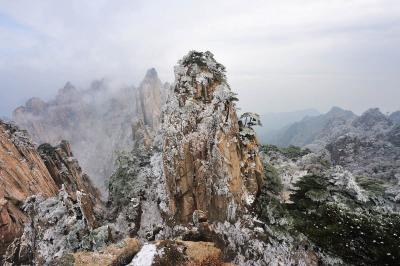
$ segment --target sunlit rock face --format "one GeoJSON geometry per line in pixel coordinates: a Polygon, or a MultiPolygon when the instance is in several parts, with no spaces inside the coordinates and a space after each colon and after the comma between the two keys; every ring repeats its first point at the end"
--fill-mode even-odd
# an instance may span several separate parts
{"type": "Polygon", "coordinates": [[[126,87],[117,87],[107,80],[94,80],[88,89],[80,90],[69,82],[59,90],[55,98],[47,102],[34,98],[27,101],[25,105],[17,108],[13,114],[13,120],[22,128],[27,130],[37,144],[48,143],[55,145],[64,139],[70,142],[73,150],[83,169],[93,180],[97,187],[105,191],[105,182],[115,169],[116,151],[130,150],[133,143],[131,126],[141,119],[149,129],[156,129],[159,125],[161,106],[165,99],[166,84],[162,84],[155,69],[150,69],[138,89],[132,86],[126,87]]]}
{"type": "MultiPolygon", "coordinates": [[[[170,198],[170,208],[176,219],[181,222],[187,222],[192,219],[192,215],[195,210],[201,210],[207,212],[211,221],[216,220],[235,220],[242,210],[246,203],[250,204],[260,189],[260,184],[263,174],[262,165],[257,153],[258,147],[254,134],[243,133],[239,126],[235,103],[236,98],[226,81],[224,66],[218,63],[210,52],[203,53],[192,51],[181,60],[175,68],[175,81],[163,115],[163,162],[167,188],[170,198]]],[[[244,131],[254,132],[250,128],[244,131]]]]}
{"type": "Polygon", "coordinates": [[[87,176],[83,174],[79,165],[73,155],[68,142],[64,141],[59,145],[54,147],[49,144],[43,144],[37,149],[30,139],[26,132],[21,130],[13,124],[0,121],[0,228],[0,256],[4,254],[8,245],[17,237],[21,235],[24,227],[24,223],[29,220],[26,212],[23,211],[23,205],[25,200],[29,197],[36,194],[40,194],[43,199],[54,196],[58,194],[59,189],[63,189],[70,194],[72,200],[79,201],[81,206],[83,215],[85,215],[87,224],[93,227],[97,225],[93,212],[93,208],[97,203],[99,197],[99,193],[92,185],[87,176]]]}
{"type": "Polygon", "coordinates": [[[27,196],[34,194],[41,193],[45,196],[51,196],[57,193],[57,187],[40,156],[26,134],[13,125],[6,123],[0,122],[0,217],[0,256],[4,253],[7,246],[16,236],[20,234],[23,227],[23,224],[26,220],[26,215],[18,208],[27,196]]]}

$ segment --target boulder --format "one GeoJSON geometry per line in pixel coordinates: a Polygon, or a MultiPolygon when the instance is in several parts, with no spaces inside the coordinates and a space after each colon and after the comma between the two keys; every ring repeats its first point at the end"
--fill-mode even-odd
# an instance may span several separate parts
{"type": "Polygon", "coordinates": [[[84,251],[82,252],[78,252],[66,255],[59,261],[59,265],[70,266],[68,265],[83,266],[95,266],[99,265],[106,266],[114,266],[125,265],[131,261],[135,254],[139,251],[141,246],[138,240],[133,238],[127,238],[118,243],[110,245],[99,251],[91,252],[84,251]]]}

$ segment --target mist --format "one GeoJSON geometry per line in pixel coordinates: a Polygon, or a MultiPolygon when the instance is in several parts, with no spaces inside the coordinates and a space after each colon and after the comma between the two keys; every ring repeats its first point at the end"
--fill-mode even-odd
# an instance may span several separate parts
{"type": "Polygon", "coordinates": [[[92,80],[105,78],[123,86],[138,85],[149,67],[156,67],[162,82],[173,82],[173,65],[190,50],[208,50],[214,53],[217,60],[226,66],[228,80],[233,90],[239,94],[239,105],[242,109],[261,113],[290,111],[314,107],[323,113],[335,105],[360,113],[371,107],[379,107],[384,113],[399,109],[400,88],[400,3],[395,0],[360,0],[352,1],[254,1],[250,3],[241,1],[204,1],[198,2],[176,1],[121,1],[117,3],[110,1],[83,2],[79,1],[0,1],[0,85],[0,116],[11,116],[11,111],[33,96],[50,100],[68,80],[79,88],[87,88],[92,80]]]}

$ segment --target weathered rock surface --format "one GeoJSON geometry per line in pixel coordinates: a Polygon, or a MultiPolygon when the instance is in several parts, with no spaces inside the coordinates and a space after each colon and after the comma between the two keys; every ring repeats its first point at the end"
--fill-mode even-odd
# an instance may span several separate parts
{"type": "Polygon", "coordinates": [[[34,265],[53,265],[67,253],[82,250],[96,250],[104,247],[112,241],[110,233],[110,229],[106,226],[95,228],[89,215],[93,212],[94,205],[89,207],[91,213],[87,213],[88,207],[82,199],[84,195],[81,191],[76,191],[76,199],[74,199],[63,187],[57,196],[46,199],[39,195],[35,195],[28,198],[22,208],[28,217],[23,233],[20,237],[15,239],[12,244],[8,247],[4,261],[5,265],[25,264],[34,265]]]}
{"type": "Polygon", "coordinates": [[[127,265],[133,258],[135,254],[139,251],[141,246],[138,240],[131,238],[127,238],[118,243],[110,245],[98,251],[91,252],[87,251],[83,251],[65,255],[58,261],[59,265],[68,266],[96,266],[100,265],[105,266],[118,266],[127,265]]]}
{"type": "Polygon", "coordinates": [[[183,58],[175,68],[175,84],[166,105],[163,117],[163,157],[164,171],[170,200],[169,206],[177,221],[184,222],[189,222],[192,218],[193,211],[200,210],[207,212],[211,221],[228,219],[235,220],[237,215],[245,206],[247,199],[255,197],[259,190],[263,172],[262,166],[257,153],[257,143],[252,129],[245,128],[254,135],[243,133],[239,125],[234,102],[236,98],[226,82],[225,68],[215,60],[211,53],[191,52],[183,58]],[[247,143],[244,138],[248,139],[247,143]]]}
{"type": "Polygon", "coordinates": [[[59,189],[64,188],[71,193],[75,201],[79,201],[83,209],[82,214],[87,218],[87,222],[91,227],[96,227],[96,220],[93,213],[93,208],[97,203],[99,195],[97,191],[91,184],[87,177],[83,174],[76,160],[72,157],[72,153],[67,142],[62,142],[59,146],[55,147],[45,144],[37,150],[27,134],[14,125],[0,121],[0,225],[0,255],[4,254],[7,247],[14,239],[22,234],[24,223],[29,221],[27,214],[21,209],[25,200],[32,195],[40,194],[44,198],[55,196],[58,194],[59,189]]]}
{"type": "Polygon", "coordinates": [[[0,222],[0,255],[4,254],[6,247],[12,242],[14,238],[20,234],[23,227],[23,224],[26,220],[26,216],[19,208],[27,197],[34,194],[40,193],[45,196],[52,196],[56,194],[58,190],[57,186],[47,169],[41,157],[25,132],[19,130],[16,126],[6,123],[0,122],[0,222]]]}
{"type": "Polygon", "coordinates": [[[61,89],[53,100],[45,102],[37,98],[29,99],[25,105],[16,109],[13,114],[13,120],[22,128],[26,129],[37,143],[49,143],[54,146],[64,139],[70,142],[75,155],[86,173],[91,177],[96,186],[105,191],[105,181],[113,172],[116,151],[129,150],[132,144],[132,137],[131,126],[136,120],[141,120],[148,126],[154,129],[158,127],[161,106],[165,98],[165,87],[159,79],[155,70],[151,68],[138,88],[130,87],[116,88],[109,82],[105,80],[94,81],[87,90],[78,90],[69,82],[61,89]]]}
{"type": "Polygon", "coordinates": [[[234,265],[222,262],[222,253],[220,249],[216,247],[214,243],[208,242],[203,242],[181,241],[161,240],[154,243],[146,244],[134,258],[129,265],[134,266],[149,266],[168,265],[185,266],[208,265],[217,265],[221,266],[226,265],[234,265]]]}

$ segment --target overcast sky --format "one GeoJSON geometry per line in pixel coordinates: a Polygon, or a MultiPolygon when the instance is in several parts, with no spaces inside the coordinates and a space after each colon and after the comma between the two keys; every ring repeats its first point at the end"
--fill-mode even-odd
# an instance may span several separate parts
{"type": "Polygon", "coordinates": [[[191,49],[213,52],[217,60],[226,66],[229,82],[233,90],[238,92],[242,109],[261,113],[287,111],[312,107],[324,112],[334,105],[361,112],[370,107],[380,107],[384,112],[400,109],[400,0],[323,1],[319,0],[228,1],[162,1],[101,1],[64,1],[42,0],[38,1],[0,0],[0,115],[10,116],[11,111],[30,97],[37,96],[49,100],[68,80],[80,88],[87,87],[91,80],[106,77],[123,84],[138,85],[149,67],[155,67],[163,81],[173,81],[173,65],[191,49]]]}

